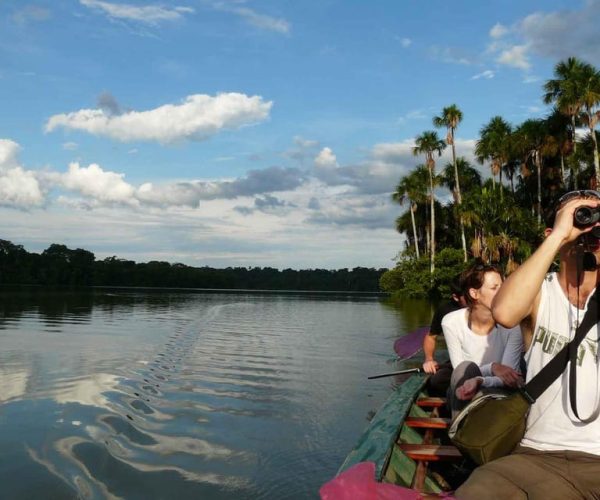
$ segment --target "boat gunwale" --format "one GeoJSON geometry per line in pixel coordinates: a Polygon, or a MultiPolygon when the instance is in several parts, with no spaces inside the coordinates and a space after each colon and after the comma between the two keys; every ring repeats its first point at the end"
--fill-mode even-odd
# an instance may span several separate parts
{"type": "Polygon", "coordinates": [[[357,444],[348,455],[338,471],[337,476],[357,463],[369,461],[375,463],[375,481],[382,481],[395,444],[399,436],[405,421],[414,403],[424,387],[428,376],[424,374],[415,374],[398,386],[392,393],[377,412],[359,439],[357,444]]]}

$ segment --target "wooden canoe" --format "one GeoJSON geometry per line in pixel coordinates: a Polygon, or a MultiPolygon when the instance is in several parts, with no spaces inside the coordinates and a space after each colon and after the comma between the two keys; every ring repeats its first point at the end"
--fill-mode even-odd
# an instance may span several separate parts
{"type": "Polygon", "coordinates": [[[448,441],[447,432],[449,420],[446,416],[444,399],[428,397],[425,387],[427,376],[422,374],[415,374],[398,386],[375,415],[354,448],[347,457],[339,471],[338,475],[360,462],[373,462],[375,466],[375,481],[395,484],[413,489],[425,494],[436,496],[456,489],[468,476],[470,469],[458,450],[448,441]]]}

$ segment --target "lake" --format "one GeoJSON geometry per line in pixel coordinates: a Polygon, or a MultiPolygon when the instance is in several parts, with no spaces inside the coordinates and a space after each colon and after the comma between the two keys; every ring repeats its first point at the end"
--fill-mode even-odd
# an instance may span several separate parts
{"type": "Polygon", "coordinates": [[[0,485],[2,498],[249,499],[315,498],[321,485],[335,474],[374,412],[390,393],[392,379],[367,380],[366,376],[396,369],[392,344],[398,336],[430,321],[430,305],[416,301],[394,308],[378,297],[337,294],[263,293],[223,293],[167,290],[101,289],[72,291],[25,288],[0,289],[2,312],[0,319],[0,485]]]}

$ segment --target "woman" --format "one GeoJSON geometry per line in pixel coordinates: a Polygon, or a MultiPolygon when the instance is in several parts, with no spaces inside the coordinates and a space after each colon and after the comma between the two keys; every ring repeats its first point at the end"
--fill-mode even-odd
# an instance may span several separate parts
{"type": "Polygon", "coordinates": [[[442,322],[442,326],[452,365],[454,369],[448,394],[448,401],[453,414],[457,413],[483,388],[504,387],[515,388],[523,383],[519,368],[522,351],[522,335],[519,327],[508,329],[496,324],[491,312],[491,302],[502,284],[502,276],[497,268],[491,265],[478,264],[464,272],[462,278],[467,308],[458,310],[446,315],[442,322]]]}

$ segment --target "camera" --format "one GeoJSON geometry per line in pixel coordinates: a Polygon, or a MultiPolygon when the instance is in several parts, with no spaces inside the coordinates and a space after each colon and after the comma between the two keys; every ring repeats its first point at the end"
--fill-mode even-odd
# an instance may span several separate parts
{"type": "Polygon", "coordinates": [[[600,221],[600,207],[595,207],[584,206],[577,208],[574,214],[574,224],[578,227],[584,227],[592,225],[600,221]]]}

